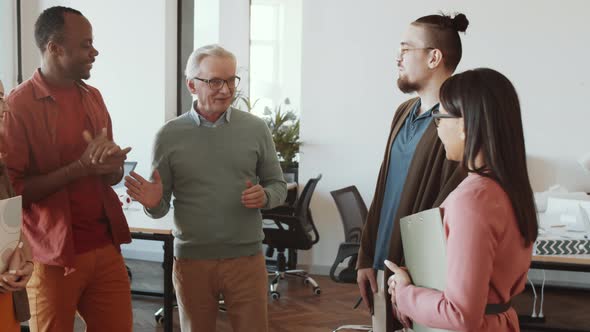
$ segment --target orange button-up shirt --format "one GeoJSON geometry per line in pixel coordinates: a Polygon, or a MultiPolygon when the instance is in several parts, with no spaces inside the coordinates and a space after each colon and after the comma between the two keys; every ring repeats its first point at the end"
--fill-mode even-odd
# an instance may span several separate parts
{"type": "MultiPolygon", "coordinates": [[[[9,109],[4,122],[6,151],[5,162],[16,193],[22,194],[26,178],[48,174],[62,167],[63,163],[58,152],[60,148],[57,135],[58,121],[63,121],[60,117],[60,108],[38,69],[31,78],[14,89],[6,99],[9,109]]],[[[72,227],[72,217],[68,189],[64,187],[42,199],[25,207],[23,211],[23,230],[29,240],[35,260],[44,264],[68,267],[73,267],[75,254],[72,227]]],[[[103,202],[113,241],[116,246],[131,242],[130,232],[117,195],[107,183],[103,183],[99,199],[103,202]]],[[[108,137],[112,140],[112,123],[105,104],[98,90],[80,81],[77,85],[81,92],[83,109],[90,121],[94,136],[99,135],[103,127],[108,129],[108,137]]]]}

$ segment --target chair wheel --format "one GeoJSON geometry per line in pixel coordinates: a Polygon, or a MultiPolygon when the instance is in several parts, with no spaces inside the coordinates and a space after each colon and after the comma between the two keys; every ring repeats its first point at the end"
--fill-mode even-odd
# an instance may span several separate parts
{"type": "Polygon", "coordinates": [[[280,299],[280,293],[275,291],[276,292],[272,292],[271,295],[272,299],[276,300],[280,299]]]}
{"type": "Polygon", "coordinates": [[[316,295],[320,295],[321,294],[321,290],[320,287],[314,287],[313,289],[313,293],[316,295]]]}
{"type": "Polygon", "coordinates": [[[309,279],[305,278],[304,280],[303,278],[303,284],[306,286],[310,284],[310,283],[309,279]]]}
{"type": "Polygon", "coordinates": [[[164,323],[164,321],[165,317],[161,314],[155,314],[155,316],[154,317],[156,322],[158,326],[162,326],[164,323]]]}

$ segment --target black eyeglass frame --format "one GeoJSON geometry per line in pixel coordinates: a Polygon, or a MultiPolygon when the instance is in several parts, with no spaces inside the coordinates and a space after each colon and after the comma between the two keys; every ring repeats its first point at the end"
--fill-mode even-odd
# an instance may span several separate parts
{"type": "Polygon", "coordinates": [[[430,51],[435,49],[437,48],[431,47],[425,47],[407,48],[403,48],[401,47],[397,50],[396,54],[398,59],[402,59],[408,53],[412,51],[421,50],[425,50],[430,51]]]}
{"type": "Polygon", "coordinates": [[[447,119],[456,118],[462,118],[462,116],[458,116],[446,113],[440,113],[439,109],[436,109],[432,111],[432,116],[434,124],[437,128],[439,127],[440,123],[440,119],[442,119],[449,118],[447,119]]]}
{"type": "Polygon", "coordinates": [[[213,90],[219,90],[223,89],[223,85],[226,84],[230,90],[234,90],[238,87],[241,80],[241,78],[240,77],[236,75],[227,79],[213,78],[215,79],[206,79],[197,77],[193,77],[193,80],[194,79],[207,83],[209,87],[213,90]],[[232,78],[235,82],[234,86],[231,86],[229,82],[232,78]],[[218,82],[222,82],[220,86],[219,87],[215,87],[212,85],[218,84],[220,83],[218,82]]]}

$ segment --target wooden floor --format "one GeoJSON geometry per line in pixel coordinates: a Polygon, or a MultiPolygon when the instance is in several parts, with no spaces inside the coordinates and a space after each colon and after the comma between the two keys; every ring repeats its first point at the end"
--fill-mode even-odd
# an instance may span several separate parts
{"type": "MultiPolygon", "coordinates": [[[[370,318],[368,312],[360,308],[353,311],[352,307],[358,297],[358,292],[356,285],[335,283],[325,276],[316,278],[322,289],[322,294],[318,296],[312,294],[311,288],[305,286],[298,280],[281,281],[280,291],[282,295],[280,300],[269,300],[269,324],[271,332],[328,332],[341,325],[350,324],[370,324],[370,318]]],[[[532,329],[523,329],[523,331],[544,331],[543,327],[547,325],[557,326],[562,331],[590,331],[590,293],[574,291],[546,291],[544,313],[548,322],[532,329]]],[[[162,328],[158,327],[154,319],[154,313],[162,304],[162,300],[157,298],[138,296],[133,296],[134,332],[163,332],[162,328]]],[[[139,261],[127,261],[133,273],[133,287],[157,291],[162,289],[162,270],[160,264],[156,263],[139,261]]],[[[528,293],[523,293],[514,300],[514,305],[519,313],[530,315],[532,300],[528,293]]],[[[219,312],[217,332],[232,332],[226,313],[219,312]]],[[[75,331],[84,331],[84,324],[78,317],[75,331]]],[[[176,314],[174,320],[174,331],[180,331],[176,314]]]]}
{"type": "MultiPolygon", "coordinates": [[[[319,283],[323,293],[319,296],[312,293],[311,287],[303,285],[301,281],[293,279],[282,280],[279,289],[282,297],[278,300],[269,299],[269,323],[270,331],[277,332],[325,332],[346,324],[370,324],[370,317],[367,311],[360,308],[353,311],[352,307],[358,298],[358,293],[356,285],[335,283],[328,278],[320,276],[314,279],[319,283]]],[[[163,332],[163,328],[158,327],[154,319],[154,312],[162,306],[162,300],[157,298],[133,295],[134,332],[163,332]]],[[[130,260],[127,263],[133,274],[132,288],[160,291],[162,287],[162,270],[160,264],[156,263],[130,260]]],[[[219,311],[217,331],[222,332],[232,332],[227,314],[219,311]]],[[[75,331],[84,332],[84,323],[78,317],[75,331]]],[[[174,326],[174,331],[180,331],[177,314],[175,309],[174,326]]]]}

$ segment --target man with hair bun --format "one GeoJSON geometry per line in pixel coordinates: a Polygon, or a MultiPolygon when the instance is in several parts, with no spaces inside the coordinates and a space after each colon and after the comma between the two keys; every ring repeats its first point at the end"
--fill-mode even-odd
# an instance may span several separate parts
{"type": "Polygon", "coordinates": [[[430,15],[419,18],[410,24],[401,41],[396,60],[398,68],[398,88],[405,93],[416,92],[418,96],[401,104],[395,113],[378,178],[374,196],[363,231],[357,264],[357,282],[365,304],[374,309],[373,328],[376,332],[402,328],[398,320],[406,318],[397,315],[388,298],[384,281],[389,276],[383,262],[387,259],[399,265],[403,265],[403,256],[399,218],[438,206],[466,175],[456,162],[446,160],[444,147],[438,137],[436,129],[432,121],[432,112],[439,108],[439,89],[443,82],[453,74],[462,56],[462,47],[459,32],[465,32],[469,23],[464,14],[458,14],[453,17],[445,15],[430,15]]]}

